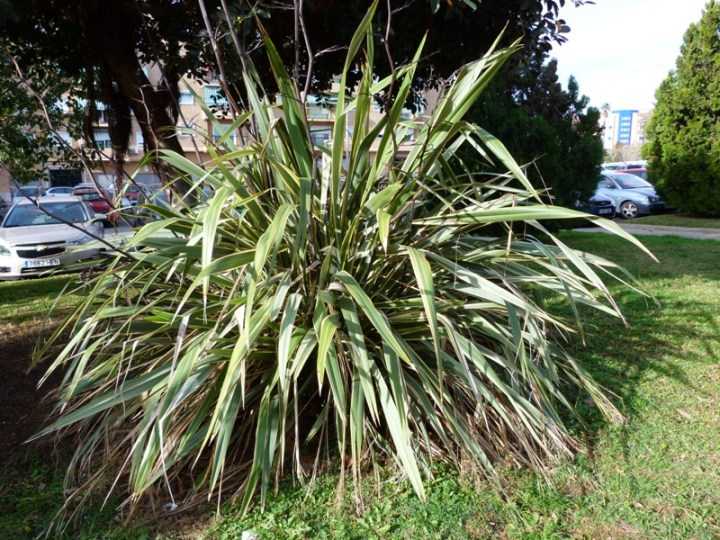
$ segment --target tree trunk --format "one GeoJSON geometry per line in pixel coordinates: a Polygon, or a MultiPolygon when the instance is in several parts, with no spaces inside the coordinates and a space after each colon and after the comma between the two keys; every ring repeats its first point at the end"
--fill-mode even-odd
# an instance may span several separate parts
{"type": "MultiPolygon", "coordinates": [[[[101,85],[101,98],[105,104],[112,106],[118,100],[112,96],[113,92],[120,95],[122,101],[130,107],[140,127],[148,151],[169,150],[184,155],[175,127],[177,122],[177,89],[180,74],[166,71],[158,85],[153,85],[144,71],[136,52],[134,41],[142,28],[142,18],[132,1],[116,0],[109,2],[97,2],[93,0],[85,0],[75,5],[75,14],[80,20],[88,45],[88,55],[104,74],[111,79],[112,85],[101,85]]],[[[183,178],[173,174],[172,169],[156,158],[154,164],[163,184],[167,186],[172,182],[173,189],[183,195],[189,192],[191,184],[183,178]]],[[[113,147],[124,152],[127,148],[130,133],[115,133],[111,130],[110,134],[113,147]]]]}

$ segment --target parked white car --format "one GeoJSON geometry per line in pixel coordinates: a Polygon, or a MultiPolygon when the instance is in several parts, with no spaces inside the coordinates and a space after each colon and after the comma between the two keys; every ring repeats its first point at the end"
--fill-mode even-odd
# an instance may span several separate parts
{"type": "Polygon", "coordinates": [[[59,186],[50,188],[45,192],[45,196],[53,196],[72,195],[74,187],[72,186],[59,186]]]}
{"type": "Polygon", "coordinates": [[[93,237],[102,238],[104,233],[103,220],[105,216],[96,215],[87,203],[78,197],[66,196],[40,197],[37,201],[22,200],[13,205],[0,225],[0,280],[9,280],[36,275],[49,271],[63,270],[77,262],[99,257],[102,247],[93,237]]]}

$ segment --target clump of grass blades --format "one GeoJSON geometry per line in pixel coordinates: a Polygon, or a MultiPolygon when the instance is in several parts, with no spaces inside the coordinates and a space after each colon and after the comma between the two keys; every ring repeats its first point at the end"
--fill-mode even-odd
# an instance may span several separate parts
{"type": "MultiPolygon", "coordinates": [[[[65,369],[60,416],[46,430],[81,434],[75,464],[102,463],[88,478],[91,484],[113,469],[134,502],[157,486],[171,492],[212,494],[234,489],[246,509],[259,489],[261,501],[286,468],[299,477],[319,469],[327,457],[356,476],[380,454],[394,459],[423,499],[423,476],[434,459],[454,463],[469,460],[488,472],[498,459],[514,459],[533,467],[574,450],[561,418],[561,408],[573,409],[568,387],[588,393],[607,415],[617,414],[604,392],[562,346],[564,339],[575,339],[578,322],[561,319],[543,309],[542,297],[555,295],[621,316],[600,276],[628,277],[608,261],[571,250],[544,229],[538,220],[579,217],[579,212],[545,205],[501,143],[479,127],[462,121],[464,114],[515,48],[495,50],[459,71],[432,114],[420,125],[400,118],[413,76],[414,62],[386,80],[373,80],[371,9],[351,44],[340,82],[341,90],[365,41],[362,78],[353,96],[338,95],[332,139],[327,146],[313,146],[301,101],[271,42],[265,41],[282,97],[280,106],[261,91],[251,69],[244,75],[249,106],[226,133],[244,129],[247,145],[234,147],[229,135],[221,139],[210,166],[204,169],[181,156],[165,153],[163,160],[213,194],[200,205],[153,209],[163,218],[142,228],[132,241],[140,249],[118,259],[88,286],[84,302],[55,335],[71,330],[71,336],[49,370],[65,369]],[[473,147],[479,159],[504,163],[509,174],[497,178],[475,177],[455,156],[462,145],[473,147]],[[376,124],[371,124],[372,96],[391,87],[397,97],[376,124]],[[412,145],[397,144],[411,130],[417,133],[412,145]],[[344,136],[352,125],[352,141],[344,136]]],[[[625,235],[610,222],[598,221],[603,226],[625,235]]]]}

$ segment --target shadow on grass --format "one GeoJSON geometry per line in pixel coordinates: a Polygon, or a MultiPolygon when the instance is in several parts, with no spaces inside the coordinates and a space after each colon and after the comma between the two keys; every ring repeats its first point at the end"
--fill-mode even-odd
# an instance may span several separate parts
{"type": "MultiPolygon", "coordinates": [[[[720,354],[720,297],[715,286],[720,277],[720,243],[671,237],[642,238],[643,243],[659,258],[659,263],[652,262],[634,246],[608,235],[584,235],[575,233],[568,235],[571,246],[603,256],[624,266],[639,280],[640,284],[658,303],[624,287],[614,286],[615,298],[628,322],[627,328],[617,318],[585,312],[586,345],[573,344],[569,350],[582,361],[599,383],[618,396],[616,403],[627,417],[647,406],[646,400],[638,396],[641,385],[651,380],[664,377],[678,382],[690,392],[701,392],[693,382],[692,372],[704,365],[715,365],[720,354]]],[[[578,401],[578,411],[586,418],[590,436],[605,425],[602,417],[586,403],[578,401]]]]}
{"type": "Polygon", "coordinates": [[[28,326],[44,325],[44,321],[55,306],[56,311],[51,314],[55,320],[65,315],[66,307],[71,303],[73,298],[70,293],[76,288],[77,276],[58,276],[45,279],[33,279],[11,282],[0,282],[0,341],[4,342],[16,336],[21,336],[29,330],[28,326]]]}

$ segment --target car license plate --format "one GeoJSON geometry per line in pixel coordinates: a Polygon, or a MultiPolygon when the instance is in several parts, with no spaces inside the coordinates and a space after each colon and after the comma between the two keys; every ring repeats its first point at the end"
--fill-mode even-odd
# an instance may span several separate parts
{"type": "Polygon", "coordinates": [[[610,208],[606,208],[608,209],[599,209],[599,214],[608,214],[612,213],[612,209],[610,208]]]}
{"type": "Polygon", "coordinates": [[[40,259],[26,260],[24,264],[25,268],[40,268],[58,266],[60,265],[60,260],[56,258],[51,259],[40,259]]]}

